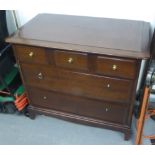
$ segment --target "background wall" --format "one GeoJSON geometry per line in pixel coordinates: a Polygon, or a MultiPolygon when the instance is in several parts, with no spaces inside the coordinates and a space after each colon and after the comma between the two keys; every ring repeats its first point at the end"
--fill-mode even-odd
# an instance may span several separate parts
{"type": "Polygon", "coordinates": [[[77,15],[88,16],[101,17],[118,18],[125,19],[142,20],[146,21],[151,22],[152,28],[154,28],[155,26],[155,0],[47,0],[42,2],[38,0],[37,5],[39,2],[39,8],[38,5],[36,7],[36,1],[31,1],[29,8],[31,9],[29,10],[26,8],[20,8],[23,10],[18,10],[16,11],[18,18],[19,25],[22,25],[39,13],[51,13],[62,14],[77,15]]]}

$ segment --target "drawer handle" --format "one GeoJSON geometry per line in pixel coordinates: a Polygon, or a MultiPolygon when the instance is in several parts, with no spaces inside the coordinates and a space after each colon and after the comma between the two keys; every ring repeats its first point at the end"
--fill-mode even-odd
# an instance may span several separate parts
{"type": "Polygon", "coordinates": [[[107,84],[107,88],[110,88],[112,86],[109,84],[107,84]]]}
{"type": "Polygon", "coordinates": [[[38,74],[38,78],[40,79],[43,79],[43,76],[41,72],[38,74]]]}
{"type": "Polygon", "coordinates": [[[109,108],[105,108],[105,111],[108,112],[109,110],[109,108]]]}
{"type": "Polygon", "coordinates": [[[73,61],[73,58],[70,57],[68,60],[68,63],[71,63],[69,64],[73,63],[74,59],[73,61]]]}
{"type": "Polygon", "coordinates": [[[31,57],[35,56],[34,55],[34,52],[30,52],[29,55],[31,57]]]}
{"type": "Polygon", "coordinates": [[[43,99],[46,100],[48,98],[45,96],[43,96],[43,99]]]}
{"type": "Polygon", "coordinates": [[[113,70],[117,70],[117,65],[114,64],[112,67],[113,70]]]}

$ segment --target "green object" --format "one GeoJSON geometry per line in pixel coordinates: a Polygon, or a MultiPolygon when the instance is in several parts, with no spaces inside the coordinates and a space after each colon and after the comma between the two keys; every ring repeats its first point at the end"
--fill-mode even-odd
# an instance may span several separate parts
{"type": "MultiPolygon", "coordinates": [[[[17,67],[13,67],[13,68],[10,73],[7,74],[4,78],[5,83],[8,85],[11,83],[16,76],[18,72],[18,68],[17,67]]],[[[6,87],[2,84],[0,84],[0,90],[6,89],[4,88],[6,87]]]]}
{"type": "Polygon", "coordinates": [[[17,90],[16,90],[14,94],[20,95],[24,93],[24,89],[23,85],[20,85],[17,90]]]}
{"type": "MultiPolygon", "coordinates": [[[[12,83],[19,71],[18,72],[18,67],[14,66],[13,66],[12,70],[10,71],[11,72],[6,75],[6,77],[5,75],[3,79],[7,86],[8,86],[12,83]]],[[[13,102],[16,100],[11,96],[0,96],[0,102],[13,102]]],[[[16,95],[22,95],[24,93],[24,89],[23,85],[20,85],[13,93],[14,95],[18,94],[16,95]]],[[[4,90],[6,87],[6,86],[0,83],[0,90],[4,90]]]]}
{"type": "Polygon", "coordinates": [[[14,102],[14,98],[12,97],[4,97],[0,96],[0,102],[14,102]]]}

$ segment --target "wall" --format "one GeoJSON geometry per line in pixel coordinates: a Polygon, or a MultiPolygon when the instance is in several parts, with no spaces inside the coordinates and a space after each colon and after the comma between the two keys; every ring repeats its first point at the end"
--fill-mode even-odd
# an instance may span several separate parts
{"type": "Polygon", "coordinates": [[[6,18],[7,24],[8,32],[10,35],[16,31],[17,30],[14,18],[13,17],[13,12],[11,10],[7,10],[6,13],[6,18]]]}
{"type": "Polygon", "coordinates": [[[46,0],[46,2],[38,1],[37,6],[36,5],[35,1],[31,1],[31,6],[29,6],[30,10],[24,8],[20,8],[23,10],[18,10],[16,11],[17,13],[19,25],[22,25],[39,13],[43,13],[41,12],[48,13],[66,14],[77,15],[88,16],[101,17],[118,18],[125,19],[142,20],[146,21],[151,22],[152,27],[155,27],[155,0],[46,0]],[[33,7],[36,6],[35,8],[33,7]]]}

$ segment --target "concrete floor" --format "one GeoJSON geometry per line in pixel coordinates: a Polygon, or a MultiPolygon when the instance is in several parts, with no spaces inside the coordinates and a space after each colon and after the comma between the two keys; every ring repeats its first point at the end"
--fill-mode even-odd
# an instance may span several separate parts
{"type": "MultiPolygon", "coordinates": [[[[66,145],[68,144],[72,145],[76,144],[83,145],[87,144],[90,145],[94,144],[99,145],[104,145],[108,144],[115,145],[127,145],[134,144],[135,125],[135,121],[133,118],[132,132],[131,139],[128,141],[124,141],[123,137],[124,135],[122,133],[105,129],[98,128],[69,122],[54,118],[41,115],[38,115],[35,120],[32,120],[24,116],[13,114],[15,115],[5,114],[0,114],[0,144],[35,144],[49,144],[53,145],[58,144],[56,145],[62,144],[66,145]]],[[[155,122],[151,120],[147,123],[145,131],[149,133],[155,131],[155,122]]],[[[150,144],[150,140],[146,140],[145,139],[144,144],[150,144]]]]}

